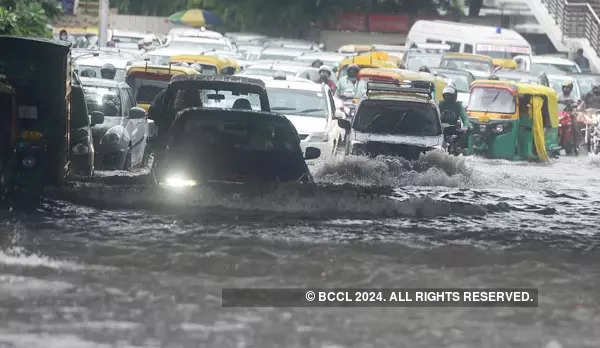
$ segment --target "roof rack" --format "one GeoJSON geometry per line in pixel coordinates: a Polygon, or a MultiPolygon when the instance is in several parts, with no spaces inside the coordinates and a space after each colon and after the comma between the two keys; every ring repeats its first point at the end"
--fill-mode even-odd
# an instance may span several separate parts
{"type": "Polygon", "coordinates": [[[423,96],[429,99],[433,99],[435,88],[433,82],[429,81],[416,80],[414,81],[407,80],[401,81],[392,81],[387,80],[383,81],[371,81],[367,82],[367,96],[372,92],[393,92],[407,94],[415,94],[423,96]]]}

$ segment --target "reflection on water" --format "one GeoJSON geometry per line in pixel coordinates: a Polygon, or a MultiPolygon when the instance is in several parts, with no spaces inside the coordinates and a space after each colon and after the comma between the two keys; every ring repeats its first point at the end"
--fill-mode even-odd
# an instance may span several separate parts
{"type": "Polygon", "coordinates": [[[600,179],[597,175],[600,160],[593,157],[564,158],[549,164],[540,164],[451,157],[435,152],[414,163],[392,158],[350,158],[329,163],[317,163],[312,167],[317,185],[281,185],[230,190],[203,189],[187,192],[167,193],[148,186],[143,169],[135,174],[105,173],[92,181],[75,183],[61,191],[51,191],[41,208],[33,214],[12,213],[0,222],[0,345],[23,347],[353,347],[600,347],[600,256],[599,249],[600,179]],[[220,289],[224,287],[310,287],[538,287],[541,292],[539,309],[374,308],[314,309],[299,308],[221,309],[220,289]]]}

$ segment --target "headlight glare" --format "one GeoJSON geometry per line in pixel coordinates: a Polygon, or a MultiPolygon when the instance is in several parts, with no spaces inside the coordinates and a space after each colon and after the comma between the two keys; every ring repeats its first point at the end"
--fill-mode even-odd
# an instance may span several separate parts
{"type": "Polygon", "coordinates": [[[164,182],[165,185],[169,187],[175,188],[179,188],[192,187],[197,185],[197,181],[190,179],[185,176],[181,175],[171,175],[173,176],[168,176],[164,182]]]}
{"type": "Polygon", "coordinates": [[[34,157],[28,156],[29,157],[25,157],[22,161],[23,166],[26,168],[31,168],[35,167],[36,163],[36,159],[34,157]]]}

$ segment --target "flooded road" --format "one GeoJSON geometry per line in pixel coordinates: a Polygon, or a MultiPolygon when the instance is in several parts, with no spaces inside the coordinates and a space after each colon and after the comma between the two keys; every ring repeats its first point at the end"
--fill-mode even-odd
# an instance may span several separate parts
{"type": "Polygon", "coordinates": [[[563,158],[547,164],[485,160],[478,158],[459,159],[434,153],[414,163],[388,158],[352,158],[329,164],[314,164],[315,186],[282,185],[258,192],[220,193],[205,191],[168,193],[143,185],[143,176],[115,177],[122,173],[106,173],[88,183],[76,183],[60,192],[51,192],[37,213],[4,214],[0,224],[0,347],[547,347],[600,347],[600,159],[591,157],[563,158]],[[393,287],[532,287],[540,289],[540,307],[533,308],[221,308],[220,290],[226,287],[345,287],[362,288],[393,287]]]}

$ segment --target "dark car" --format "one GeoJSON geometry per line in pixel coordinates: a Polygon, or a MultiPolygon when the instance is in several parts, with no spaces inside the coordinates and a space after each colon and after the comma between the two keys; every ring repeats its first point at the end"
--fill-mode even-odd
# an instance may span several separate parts
{"type": "MultiPolygon", "coordinates": [[[[292,123],[281,115],[268,112],[245,110],[206,108],[188,108],[179,113],[169,131],[167,145],[152,170],[152,177],[157,184],[173,187],[183,187],[214,183],[293,182],[312,182],[312,178],[302,154],[299,137],[292,123]]],[[[306,159],[318,158],[321,152],[315,148],[307,148],[306,159]]]]}
{"type": "Polygon", "coordinates": [[[92,136],[92,127],[97,124],[101,124],[105,121],[103,114],[96,112],[90,115],[87,108],[84,91],[78,76],[75,72],[72,77],[71,98],[70,104],[71,112],[70,126],[71,164],[71,173],[86,176],[92,176],[94,171],[94,162],[95,154],[92,136]]]}
{"type": "Polygon", "coordinates": [[[92,130],[95,152],[95,169],[121,169],[126,170],[143,165],[146,157],[146,147],[148,139],[148,120],[146,112],[142,108],[136,107],[131,88],[125,83],[112,80],[89,78],[81,78],[84,89],[87,107],[89,112],[99,115],[101,113],[104,117],[104,122],[93,126],[92,130]]]}

